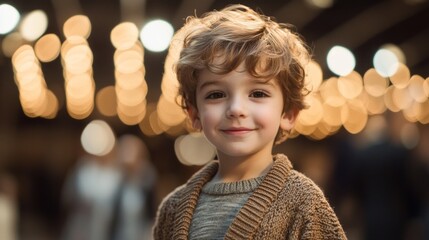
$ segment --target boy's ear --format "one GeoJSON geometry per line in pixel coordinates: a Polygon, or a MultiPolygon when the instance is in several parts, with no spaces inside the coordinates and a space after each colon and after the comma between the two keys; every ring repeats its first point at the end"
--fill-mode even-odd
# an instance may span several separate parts
{"type": "Polygon", "coordinates": [[[191,106],[187,108],[188,115],[191,121],[192,125],[193,128],[197,130],[201,130],[202,128],[201,122],[198,115],[198,111],[195,107],[191,106]]]}
{"type": "Polygon", "coordinates": [[[281,129],[289,132],[290,131],[291,131],[295,124],[296,119],[298,115],[298,111],[296,110],[289,110],[288,112],[284,112],[282,116],[281,115],[280,127],[281,129]]]}

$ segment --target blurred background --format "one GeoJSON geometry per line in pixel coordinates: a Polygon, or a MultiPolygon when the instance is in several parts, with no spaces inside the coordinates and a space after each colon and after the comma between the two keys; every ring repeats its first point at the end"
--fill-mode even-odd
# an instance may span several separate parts
{"type": "Polygon", "coordinates": [[[205,163],[214,157],[214,151],[201,135],[190,132],[184,113],[176,104],[177,81],[172,73],[172,65],[180,49],[180,34],[175,35],[188,15],[196,15],[234,3],[245,4],[281,22],[291,23],[312,49],[314,60],[307,65],[307,86],[311,91],[306,100],[310,107],[301,113],[291,139],[274,148],[274,152],[285,152],[291,159],[295,168],[313,179],[324,191],[343,225],[349,239],[429,239],[429,2],[425,0],[304,0],[264,1],[188,0],[177,1],[157,0],[47,0],[33,1],[15,0],[0,3],[0,239],[91,239],[150,239],[150,231],[158,203],[173,189],[184,182],[205,163]]]}

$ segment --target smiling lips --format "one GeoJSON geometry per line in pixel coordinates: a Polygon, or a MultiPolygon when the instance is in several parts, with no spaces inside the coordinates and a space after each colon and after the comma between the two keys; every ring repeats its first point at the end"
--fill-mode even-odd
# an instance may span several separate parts
{"type": "Polygon", "coordinates": [[[248,133],[254,130],[254,129],[245,128],[239,127],[241,128],[232,128],[224,129],[221,131],[229,135],[240,135],[248,133]]]}

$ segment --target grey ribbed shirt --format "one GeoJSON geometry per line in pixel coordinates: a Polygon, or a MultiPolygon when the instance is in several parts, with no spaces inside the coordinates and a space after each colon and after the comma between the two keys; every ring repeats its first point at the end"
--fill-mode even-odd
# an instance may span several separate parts
{"type": "Polygon", "coordinates": [[[230,225],[238,212],[253,192],[263,180],[264,176],[262,176],[257,178],[235,182],[227,183],[214,183],[208,182],[202,189],[192,220],[190,228],[190,239],[223,239],[230,225]]]}

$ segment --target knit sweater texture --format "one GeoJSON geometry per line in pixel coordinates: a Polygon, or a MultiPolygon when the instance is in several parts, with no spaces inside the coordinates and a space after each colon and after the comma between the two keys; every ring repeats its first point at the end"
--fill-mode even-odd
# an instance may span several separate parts
{"type": "MultiPolygon", "coordinates": [[[[346,239],[346,236],[334,212],[320,188],[304,175],[294,170],[288,158],[282,154],[276,154],[274,158],[274,165],[238,211],[226,232],[224,239],[346,239]]],[[[205,184],[211,180],[218,170],[219,165],[218,161],[213,161],[192,176],[187,183],[177,188],[164,199],[159,207],[153,231],[154,239],[189,239],[191,225],[200,195],[205,184]]]]}
{"type": "Polygon", "coordinates": [[[240,209],[245,203],[250,196],[263,180],[264,176],[235,182],[219,183],[215,183],[209,182],[205,184],[199,197],[197,205],[192,218],[189,237],[191,239],[199,239],[222,240],[231,223],[240,209]]]}

